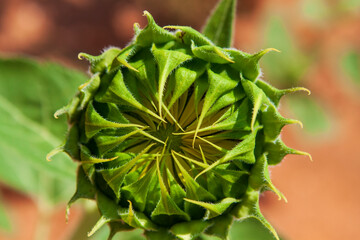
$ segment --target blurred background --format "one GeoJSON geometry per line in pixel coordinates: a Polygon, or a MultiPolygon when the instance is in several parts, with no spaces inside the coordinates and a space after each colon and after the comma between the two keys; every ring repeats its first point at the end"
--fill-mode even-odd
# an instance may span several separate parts
{"type": "MultiPolygon", "coordinates": [[[[142,16],[143,10],[148,10],[159,25],[188,25],[200,30],[212,8],[216,5],[217,0],[134,0],[130,1],[116,0],[59,0],[55,1],[37,0],[0,0],[0,240],[49,240],[68,240],[87,239],[86,234],[98,218],[91,203],[75,204],[71,210],[69,224],[65,223],[65,206],[75,187],[75,165],[64,156],[59,155],[50,163],[45,160],[46,153],[61,143],[66,128],[64,119],[54,120],[51,113],[65,105],[80,84],[86,80],[87,62],[77,60],[77,53],[82,52],[97,55],[107,46],[124,47],[133,37],[133,24],[137,22],[144,28],[146,24],[146,18],[142,16]]],[[[280,88],[303,86],[311,90],[311,96],[299,93],[284,97],[281,104],[281,112],[286,116],[299,119],[304,123],[304,129],[294,125],[283,128],[282,139],[289,146],[312,154],[313,162],[303,156],[287,156],[280,165],[271,169],[273,182],[287,197],[288,203],[281,201],[272,193],[265,193],[261,200],[261,208],[267,218],[279,232],[283,239],[294,240],[321,240],[358,239],[360,222],[360,150],[360,93],[360,0],[238,0],[234,47],[246,52],[253,53],[268,47],[279,49],[281,53],[270,53],[261,60],[264,79],[280,88]]],[[[248,223],[235,225],[231,230],[232,239],[272,239],[264,229],[254,230],[262,236],[257,238],[246,229],[248,223]]],[[[138,231],[117,235],[114,239],[143,239],[138,231]]],[[[105,239],[108,229],[104,229],[89,239],[105,239]]]]}

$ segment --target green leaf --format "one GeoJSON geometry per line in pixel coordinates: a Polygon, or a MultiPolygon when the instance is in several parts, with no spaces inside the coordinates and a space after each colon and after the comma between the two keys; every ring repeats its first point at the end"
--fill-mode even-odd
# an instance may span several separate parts
{"type": "Polygon", "coordinates": [[[343,57],[341,62],[341,66],[344,72],[352,81],[352,82],[358,86],[360,86],[360,54],[354,50],[350,51],[348,51],[343,57]]]}
{"type": "Polygon", "coordinates": [[[114,220],[117,221],[120,217],[118,213],[118,206],[115,202],[99,191],[97,191],[96,199],[97,201],[97,205],[101,214],[100,218],[88,234],[88,237],[92,236],[95,232],[99,230],[103,225],[110,222],[114,220]]]}
{"type": "Polygon", "coordinates": [[[242,221],[235,221],[231,226],[229,235],[231,240],[243,239],[256,240],[270,240],[275,239],[273,235],[269,232],[269,230],[264,227],[257,219],[251,218],[249,218],[242,221]]]}
{"type": "Polygon", "coordinates": [[[68,217],[69,211],[70,206],[76,201],[81,198],[90,199],[95,199],[96,188],[95,190],[95,188],[81,166],[79,166],[78,169],[77,174],[76,191],[75,193],[70,200],[67,205],[67,212],[66,217],[68,217]]]}
{"type": "Polygon", "coordinates": [[[228,214],[224,214],[224,215],[214,218],[211,222],[212,224],[206,231],[205,233],[212,236],[216,236],[222,239],[222,240],[226,240],[228,239],[228,235],[230,228],[231,225],[233,221],[233,216],[232,216],[228,214]]]}
{"type": "Polygon", "coordinates": [[[279,83],[286,87],[291,87],[298,84],[298,82],[306,72],[312,61],[312,55],[310,54],[305,55],[296,44],[296,41],[292,38],[292,34],[286,26],[285,20],[278,16],[271,16],[266,22],[265,46],[278,49],[281,51],[281,56],[273,54],[268,56],[262,60],[262,67],[268,78],[273,83],[279,83]]]}
{"type": "Polygon", "coordinates": [[[232,214],[234,214],[234,216],[240,220],[244,220],[246,219],[253,218],[259,221],[263,226],[269,230],[276,239],[276,240],[280,240],[275,230],[271,225],[264,217],[261,213],[260,211],[259,202],[259,196],[260,192],[249,187],[242,199],[243,200],[240,204],[236,205],[234,209],[232,210],[232,214]]]}
{"type": "Polygon", "coordinates": [[[12,226],[8,215],[6,211],[2,201],[2,197],[0,193],[0,230],[10,231],[12,228],[12,226]]]}
{"type": "Polygon", "coordinates": [[[335,125],[336,126],[332,120],[333,118],[331,112],[326,109],[318,100],[312,97],[297,96],[293,96],[288,99],[289,108],[292,113],[297,118],[304,124],[304,130],[310,134],[314,136],[329,133],[334,130],[335,125]]]}
{"type": "Polygon", "coordinates": [[[231,47],[232,43],[234,25],[236,6],[236,0],[221,0],[216,7],[214,11],[208,20],[203,30],[203,34],[211,40],[217,45],[221,47],[231,47]]]}
{"type": "Polygon", "coordinates": [[[52,202],[64,201],[70,197],[74,188],[76,164],[72,162],[63,154],[57,155],[52,162],[46,162],[45,157],[48,152],[61,144],[63,135],[66,130],[66,125],[63,120],[54,119],[53,114],[58,108],[67,103],[69,98],[74,95],[78,85],[86,81],[86,77],[77,72],[52,63],[46,63],[40,64],[28,59],[0,59],[0,66],[0,180],[6,184],[18,190],[29,194],[35,197],[45,198],[52,202]]]}
{"type": "Polygon", "coordinates": [[[147,240],[174,240],[174,235],[173,235],[168,231],[164,229],[163,229],[159,231],[145,231],[144,234],[145,235],[147,240]]]}
{"type": "Polygon", "coordinates": [[[210,221],[194,220],[193,221],[180,223],[173,225],[170,230],[174,235],[183,240],[191,240],[196,239],[197,235],[198,236],[211,224],[210,221]]]}

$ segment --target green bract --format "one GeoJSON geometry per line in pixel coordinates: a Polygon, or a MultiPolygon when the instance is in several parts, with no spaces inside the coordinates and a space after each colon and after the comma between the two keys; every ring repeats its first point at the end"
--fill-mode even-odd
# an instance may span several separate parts
{"type": "MultiPolygon", "coordinates": [[[[299,121],[283,118],[276,109],[281,97],[287,93],[305,89],[301,88],[279,90],[259,79],[260,72],[258,61],[270,48],[252,55],[233,49],[226,48],[231,42],[226,31],[220,32],[220,36],[211,33],[218,23],[211,18],[204,32],[208,38],[190,27],[174,26],[158,27],[149,13],[145,12],[149,24],[142,30],[135,24],[136,37],[125,49],[109,48],[98,57],[82,53],[78,56],[90,61],[92,77],[88,82],[79,87],[79,92],[67,106],[59,110],[56,115],[67,113],[69,128],[65,144],[58,149],[66,152],[80,165],[78,171],[77,190],[69,204],[80,198],[96,199],[99,210],[102,216],[89,235],[106,223],[111,227],[111,238],[118,231],[142,228],[149,239],[194,239],[203,233],[226,239],[229,227],[234,219],[257,218],[277,237],[276,233],[259,211],[259,194],[266,189],[273,190],[281,199],[282,195],[272,184],[269,177],[268,166],[279,163],[286,154],[307,154],[286,147],[279,137],[282,127],[299,121]]],[[[228,11],[231,17],[234,1],[224,0],[213,15],[228,11]],[[223,6],[232,3],[227,9],[223,6]]],[[[225,28],[232,27],[232,18],[225,21],[225,28]]]]}

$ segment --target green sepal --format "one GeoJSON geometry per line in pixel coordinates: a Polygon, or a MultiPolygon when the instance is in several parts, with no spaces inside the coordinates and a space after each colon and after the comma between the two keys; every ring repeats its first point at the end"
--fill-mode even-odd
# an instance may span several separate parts
{"type": "Polygon", "coordinates": [[[302,127],[302,123],[298,120],[286,118],[283,117],[273,105],[270,105],[266,110],[262,112],[261,116],[263,128],[264,129],[265,141],[273,141],[277,139],[280,133],[282,128],[286,125],[291,124],[299,124],[301,128],[302,127]]]}
{"type": "Polygon", "coordinates": [[[217,45],[221,47],[231,47],[232,43],[234,26],[236,6],[236,0],[223,0],[219,2],[214,11],[208,20],[202,32],[205,36],[211,40],[217,45]]]}
{"type": "Polygon", "coordinates": [[[100,158],[92,155],[90,151],[86,146],[82,145],[80,145],[80,156],[81,164],[91,164],[102,163],[112,161],[119,157],[107,158],[109,159],[104,158],[100,158]]]}
{"type": "Polygon", "coordinates": [[[135,54],[135,51],[136,47],[132,45],[130,45],[121,52],[114,60],[109,71],[115,71],[121,67],[124,67],[132,71],[133,72],[137,72],[139,71],[126,60],[129,56],[131,54],[135,54]]]}
{"type": "Polygon", "coordinates": [[[88,106],[85,113],[85,134],[88,139],[92,138],[92,137],[100,131],[104,129],[113,128],[120,128],[137,127],[141,127],[140,125],[127,123],[122,123],[114,122],[107,120],[100,115],[94,108],[92,102],[89,102],[88,106]]]}
{"type": "Polygon", "coordinates": [[[264,150],[267,154],[267,158],[269,166],[270,165],[275,165],[281,162],[284,157],[288,154],[304,155],[309,157],[311,160],[311,155],[308,153],[297,150],[287,147],[279,137],[274,141],[266,142],[264,146],[264,150]]]}
{"type": "Polygon", "coordinates": [[[191,49],[192,53],[198,58],[199,58],[207,62],[214,63],[223,64],[234,63],[234,62],[230,56],[221,48],[213,45],[210,45],[196,46],[194,42],[192,40],[191,49]]]}
{"type": "Polygon", "coordinates": [[[103,225],[112,221],[117,221],[121,218],[120,217],[118,213],[118,205],[112,200],[99,191],[97,191],[96,197],[97,205],[99,209],[101,216],[100,218],[88,234],[88,237],[92,236],[95,232],[99,230],[103,225]]]}
{"type": "MultiPolygon", "coordinates": [[[[224,196],[224,197],[237,198],[243,194],[246,190],[247,186],[247,182],[246,179],[248,178],[249,174],[247,171],[231,170],[226,169],[222,169],[219,167],[215,168],[214,168],[212,172],[216,175],[217,179],[217,181],[220,180],[220,182],[224,196]]],[[[219,182],[216,183],[219,184],[219,182]]]]}
{"type": "Polygon", "coordinates": [[[110,233],[107,239],[108,240],[112,240],[116,233],[126,231],[130,231],[134,229],[134,228],[130,226],[122,221],[112,221],[108,223],[110,229],[110,233]]]}
{"type": "Polygon", "coordinates": [[[161,117],[161,112],[165,87],[166,82],[170,73],[181,64],[191,59],[191,56],[177,51],[174,51],[159,49],[156,48],[155,44],[153,44],[152,49],[152,53],[158,65],[159,71],[158,93],[159,111],[161,117]]]}
{"type": "Polygon", "coordinates": [[[129,203],[129,207],[128,209],[124,208],[119,208],[119,209],[118,213],[123,221],[130,226],[134,228],[139,228],[147,230],[157,230],[158,228],[150,219],[146,217],[144,213],[133,210],[132,203],[129,199],[128,201],[129,203]]]}
{"type": "Polygon", "coordinates": [[[214,196],[195,181],[181,164],[178,160],[175,155],[173,155],[173,159],[174,159],[178,167],[179,168],[183,178],[183,184],[185,185],[186,193],[186,198],[193,200],[202,201],[214,201],[216,200],[215,196],[214,196]]]}
{"type": "Polygon", "coordinates": [[[260,191],[255,190],[250,187],[249,187],[247,191],[242,198],[243,201],[239,204],[235,206],[235,207],[231,212],[239,221],[249,218],[254,218],[256,219],[266,227],[273,235],[277,240],[279,240],[279,238],[275,230],[271,225],[264,217],[261,213],[260,210],[259,203],[259,199],[260,191]]]}
{"type": "Polygon", "coordinates": [[[125,198],[131,201],[136,209],[137,209],[141,212],[144,212],[146,205],[149,188],[149,186],[151,183],[154,176],[155,171],[155,167],[153,166],[142,178],[131,184],[123,187],[121,190],[125,198]]]}
{"type": "Polygon", "coordinates": [[[165,240],[172,240],[176,239],[174,235],[170,233],[171,232],[166,229],[161,229],[157,231],[144,231],[144,234],[147,240],[160,240],[158,239],[165,240]]]}
{"type": "Polygon", "coordinates": [[[257,133],[257,131],[261,128],[259,127],[252,132],[248,135],[243,138],[243,140],[232,149],[227,152],[219,161],[220,164],[223,163],[233,160],[239,160],[249,164],[251,164],[255,163],[255,157],[254,153],[255,145],[255,140],[257,133]]]}
{"type": "Polygon", "coordinates": [[[195,111],[198,116],[198,107],[199,103],[207,90],[209,86],[207,76],[203,75],[202,74],[194,83],[194,93],[195,111]]]}
{"type": "Polygon", "coordinates": [[[81,93],[81,98],[80,109],[84,109],[89,101],[94,97],[100,85],[100,78],[99,73],[97,73],[92,76],[90,80],[79,87],[80,95],[81,93]]]}
{"type": "Polygon", "coordinates": [[[71,126],[70,126],[67,133],[65,142],[62,148],[64,152],[68,154],[73,160],[80,160],[80,151],[78,147],[79,137],[79,129],[77,125],[75,124],[71,126]]]}
{"type": "Polygon", "coordinates": [[[205,234],[218,237],[223,240],[229,240],[229,231],[231,226],[234,219],[235,218],[231,215],[229,214],[225,214],[220,216],[219,216],[210,220],[211,226],[205,230],[205,234]]]}
{"type": "Polygon", "coordinates": [[[191,45],[192,40],[197,46],[209,45],[213,45],[213,43],[207,38],[202,34],[196,30],[190,27],[186,26],[177,26],[171,25],[173,26],[166,26],[163,28],[168,29],[180,30],[176,32],[176,36],[178,37],[181,42],[187,45],[191,45]]]}
{"type": "Polygon", "coordinates": [[[81,101],[80,97],[80,93],[78,93],[73,99],[65,106],[59,109],[54,113],[54,117],[57,119],[60,116],[64,114],[68,115],[67,116],[68,122],[69,124],[73,124],[74,122],[78,121],[78,119],[81,114],[79,107],[81,101]]]}
{"type": "Polygon", "coordinates": [[[182,65],[175,70],[174,77],[174,87],[168,107],[170,109],[173,105],[180,97],[186,91],[187,91],[194,82],[196,80],[204,73],[206,69],[207,63],[201,60],[197,59],[193,59],[193,60],[187,62],[182,65]]]}
{"type": "Polygon", "coordinates": [[[252,168],[250,177],[249,178],[249,186],[253,189],[257,191],[261,191],[264,189],[268,189],[276,193],[279,198],[279,200],[283,198],[286,202],[287,201],[283,194],[272,184],[268,168],[268,164],[267,159],[265,154],[262,155],[262,156],[258,158],[256,162],[252,168]]]}
{"type": "Polygon", "coordinates": [[[208,127],[203,128],[202,131],[212,130],[217,131],[227,130],[232,131],[238,130],[239,131],[247,131],[251,130],[250,125],[251,118],[248,116],[251,116],[251,111],[250,107],[251,103],[250,103],[249,99],[245,98],[242,102],[239,107],[237,107],[235,111],[231,109],[224,113],[224,115],[219,118],[215,124],[208,127]]]}
{"type": "Polygon", "coordinates": [[[247,171],[231,170],[226,169],[222,169],[218,167],[219,168],[214,168],[213,172],[217,177],[226,181],[232,184],[235,184],[238,180],[240,178],[244,175],[249,175],[249,173],[247,171]]]}
{"type": "Polygon", "coordinates": [[[108,102],[113,103],[124,104],[125,101],[128,106],[129,106],[133,107],[137,109],[154,117],[159,119],[159,116],[158,116],[150,110],[141,104],[133,95],[129,90],[126,85],[121,70],[118,70],[113,78],[105,92],[99,92],[95,99],[100,102],[108,102]]]}
{"type": "Polygon", "coordinates": [[[253,104],[251,126],[253,130],[253,128],[259,111],[262,111],[261,117],[262,121],[261,122],[264,128],[265,140],[268,141],[275,140],[279,135],[281,130],[285,125],[295,123],[302,125],[299,121],[285,118],[281,116],[273,103],[269,99],[262,90],[258,87],[252,82],[242,78],[241,83],[244,88],[246,94],[253,104]]]}
{"type": "Polygon", "coordinates": [[[137,134],[143,130],[141,129],[136,129],[126,128],[130,130],[128,131],[124,131],[124,134],[120,135],[117,134],[113,136],[111,136],[104,134],[100,133],[93,137],[97,145],[100,156],[101,155],[105,154],[121,144],[126,144],[127,139],[137,134]]]}
{"type": "Polygon", "coordinates": [[[193,220],[189,222],[186,222],[178,223],[172,226],[170,230],[175,236],[182,240],[194,240],[202,233],[211,225],[210,221],[197,220],[193,220]]]}
{"type": "Polygon", "coordinates": [[[157,83],[158,76],[157,67],[152,54],[151,53],[151,49],[149,48],[144,48],[139,50],[138,50],[134,56],[129,60],[129,64],[131,64],[136,70],[137,68],[137,72],[132,72],[132,73],[146,88],[144,89],[145,91],[150,93],[156,97],[158,93],[157,94],[157,89],[158,81],[157,83]]]}
{"type": "Polygon", "coordinates": [[[105,50],[101,55],[97,56],[93,56],[89,54],[84,53],[80,53],[78,56],[80,60],[84,58],[90,62],[91,68],[90,66],[90,71],[93,73],[102,72],[106,70],[110,69],[111,66],[114,59],[120,54],[121,50],[121,49],[113,47],[110,48],[105,50]]]}
{"type": "Polygon", "coordinates": [[[238,50],[232,49],[226,49],[224,50],[234,61],[235,62],[229,65],[231,66],[239,71],[245,79],[252,81],[255,81],[259,76],[261,72],[259,65],[259,61],[263,55],[270,51],[275,50],[273,49],[266,49],[257,53],[252,55],[247,53],[242,52],[238,50]]]}
{"type": "Polygon", "coordinates": [[[66,219],[68,219],[69,211],[72,204],[79,199],[83,198],[88,199],[95,199],[96,191],[96,190],[92,183],[84,171],[83,167],[79,166],[77,170],[76,190],[74,194],[70,200],[67,204],[66,211],[66,219]]]}
{"type": "Polygon", "coordinates": [[[153,44],[153,43],[157,44],[164,43],[174,40],[176,40],[176,38],[173,34],[158,26],[149,12],[145,11],[144,10],[144,15],[146,16],[148,21],[148,25],[142,30],[139,33],[136,37],[135,42],[137,44],[141,46],[148,46],[153,44]]]}
{"type": "Polygon", "coordinates": [[[103,177],[107,183],[113,191],[118,201],[120,198],[120,190],[123,183],[126,175],[131,168],[137,163],[142,156],[144,154],[155,144],[150,144],[138,154],[134,157],[133,158],[133,154],[123,153],[118,153],[114,156],[117,156],[117,160],[126,160],[126,163],[120,166],[120,167],[109,169],[103,169],[97,171],[103,176],[103,177]]]}
{"type": "Polygon", "coordinates": [[[281,97],[287,94],[296,92],[300,91],[304,91],[308,93],[310,96],[310,92],[308,89],[301,87],[297,87],[286,89],[278,89],[274,87],[262,80],[258,79],[257,79],[255,83],[266,95],[272,102],[278,108],[281,97]]]}
{"type": "Polygon", "coordinates": [[[221,202],[215,203],[210,203],[201,201],[197,201],[190,199],[184,198],[184,200],[188,202],[202,207],[206,209],[206,213],[204,218],[205,220],[214,218],[222,214],[234,203],[239,203],[237,202],[241,201],[234,198],[225,198],[220,201],[221,202]]]}
{"type": "Polygon", "coordinates": [[[234,88],[238,83],[237,79],[232,78],[233,73],[227,69],[219,71],[217,67],[214,67],[214,69],[208,69],[207,73],[209,78],[209,86],[206,93],[204,100],[203,106],[199,117],[197,122],[197,126],[195,131],[194,138],[195,139],[205,117],[207,112],[220,96],[234,88]]]}
{"type": "Polygon", "coordinates": [[[165,220],[172,217],[178,218],[184,221],[190,221],[190,216],[178,207],[174,201],[167,192],[166,194],[165,192],[165,196],[160,195],[160,199],[156,207],[152,213],[151,215],[151,219],[156,223],[160,223],[165,224],[170,223],[172,222],[166,222],[170,220],[165,220]]]}
{"type": "Polygon", "coordinates": [[[255,157],[254,153],[255,145],[255,140],[257,133],[257,131],[262,127],[256,127],[249,135],[245,136],[243,141],[242,141],[238,144],[232,149],[226,152],[225,155],[218,160],[213,163],[208,167],[198,174],[195,179],[196,179],[203,174],[214,169],[215,167],[233,160],[238,161],[244,162],[250,164],[256,163],[255,162],[255,157]]]}
{"type": "MultiPolygon", "coordinates": [[[[156,223],[166,225],[171,225],[173,220],[177,218],[182,220],[189,221],[191,220],[190,216],[185,212],[179,208],[179,207],[172,198],[169,193],[169,190],[167,189],[163,179],[162,174],[160,170],[160,166],[159,159],[156,160],[157,164],[157,170],[158,180],[160,187],[160,198],[155,208],[151,214],[151,219],[156,223]]],[[[166,174],[171,177],[171,173],[166,168],[166,174]]]]}
{"type": "Polygon", "coordinates": [[[206,114],[206,116],[211,116],[211,115],[216,113],[222,109],[228,106],[230,106],[234,104],[244,98],[245,96],[244,90],[243,90],[241,85],[238,85],[233,89],[225,94],[224,94],[219,98],[217,100],[209,110],[206,114]]]}

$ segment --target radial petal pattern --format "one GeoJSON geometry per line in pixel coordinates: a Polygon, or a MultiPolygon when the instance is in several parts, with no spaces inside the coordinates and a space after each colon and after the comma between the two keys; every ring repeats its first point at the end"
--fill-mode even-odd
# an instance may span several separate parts
{"type": "Polygon", "coordinates": [[[79,163],[77,190],[69,205],[79,198],[95,198],[102,216],[89,235],[108,222],[112,236],[118,231],[141,227],[149,239],[161,236],[166,239],[194,239],[203,232],[225,239],[232,219],[257,218],[276,236],[275,231],[260,213],[258,202],[260,192],[268,188],[283,197],[269,179],[268,164],[277,164],[287,154],[307,154],[286,147],[279,137],[280,131],[285,125],[298,122],[282,117],[276,109],[281,96],[287,93],[305,89],[299,88],[279,90],[258,78],[260,72],[258,62],[269,49],[252,55],[233,49],[222,48],[214,44],[202,34],[189,27],[171,26],[162,28],[157,25],[150,14],[145,12],[148,22],[148,26],[141,30],[136,26],[134,40],[124,49],[110,48],[98,57],[83,53],[78,56],[90,62],[93,75],[88,82],[79,87],[79,93],[67,106],[58,111],[57,115],[64,113],[68,115],[69,131],[62,149],[79,163]]]}

